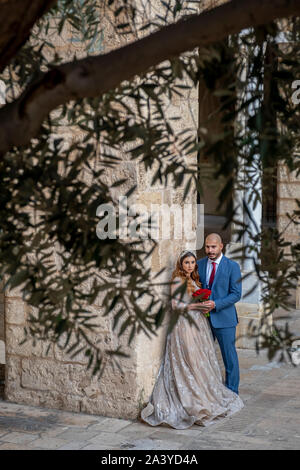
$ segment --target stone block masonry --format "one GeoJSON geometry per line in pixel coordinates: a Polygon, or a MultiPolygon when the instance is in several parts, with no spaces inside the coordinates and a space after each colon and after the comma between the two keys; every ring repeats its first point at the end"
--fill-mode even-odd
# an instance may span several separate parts
{"type": "MultiPolygon", "coordinates": [[[[48,343],[39,341],[35,344],[30,340],[21,345],[23,334],[31,308],[23,302],[20,290],[5,291],[6,320],[5,325],[6,347],[6,371],[5,398],[9,401],[26,404],[113,417],[121,417],[127,419],[135,419],[151,392],[159,366],[165,342],[165,323],[161,328],[157,336],[150,341],[146,336],[139,334],[127,349],[127,335],[118,338],[112,327],[112,318],[102,318],[101,313],[101,299],[96,299],[92,309],[98,316],[98,330],[93,339],[103,338],[103,342],[115,346],[121,343],[131,357],[118,359],[122,370],[108,366],[101,378],[93,377],[86,369],[87,361],[83,354],[71,359],[58,345],[51,345],[47,355],[48,343]]],[[[104,182],[110,186],[118,179],[127,178],[123,185],[113,189],[115,198],[124,195],[131,186],[136,185],[136,192],[131,198],[130,203],[140,203],[148,208],[153,204],[182,204],[183,188],[175,190],[170,180],[167,187],[159,183],[151,187],[151,182],[155,169],[146,172],[142,163],[136,160],[130,161],[125,147],[120,153],[121,163],[115,168],[105,168],[104,182]]],[[[160,277],[161,281],[169,281],[176,257],[185,246],[186,239],[158,241],[158,246],[148,264],[154,275],[164,267],[168,268],[164,277],[160,277]]],[[[170,108],[171,115],[181,114],[185,127],[192,127],[197,120],[197,89],[190,95],[190,103],[185,99],[170,108]]],[[[109,24],[104,23],[103,52],[107,52],[121,45],[109,24]]],[[[72,30],[67,30],[64,41],[57,39],[56,45],[66,59],[71,58],[71,44],[72,30]]],[[[68,127],[62,127],[59,132],[66,142],[71,142],[73,138],[80,140],[81,136],[68,127]]],[[[77,43],[75,44],[77,57],[85,56],[84,48],[77,43]]],[[[196,155],[188,157],[188,164],[196,164],[196,155]]],[[[89,174],[82,174],[87,184],[91,183],[89,174]]],[[[174,124],[174,132],[181,132],[180,124],[174,124]]]]}

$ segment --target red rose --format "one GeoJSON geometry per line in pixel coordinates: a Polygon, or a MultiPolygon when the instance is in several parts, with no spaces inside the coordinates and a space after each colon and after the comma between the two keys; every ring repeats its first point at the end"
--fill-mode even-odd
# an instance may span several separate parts
{"type": "MultiPolygon", "coordinates": [[[[200,288],[191,295],[195,298],[201,297],[200,298],[199,302],[201,302],[209,299],[210,293],[211,295],[211,290],[207,289],[202,289],[200,288]]],[[[204,315],[208,318],[210,316],[209,312],[204,315]]]]}
{"type": "Polygon", "coordinates": [[[211,290],[207,289],[199,289],[193,293],[192,296],[194,297],[198,297],[200,296],[202,301],[208,300],[211,293],[211,290]]]}

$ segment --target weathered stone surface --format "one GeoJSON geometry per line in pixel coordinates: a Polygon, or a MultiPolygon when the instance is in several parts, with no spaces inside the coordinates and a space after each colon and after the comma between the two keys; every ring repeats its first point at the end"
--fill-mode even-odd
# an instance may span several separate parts
{"type": "Polygon", "coordinates": [[[287,212],[288,213],[291,215],[292,215],[294,210],[299,210],[299,207],[296,202],[295,199],[278,199],[278,213],[277,215],[281,216],[285,216],[287,212]]]}
{"type": "Polygon", "coordinates": [[[25,445],[11,443],[7,443],[7,442],[5,443],[1,443],[0,446],[0,450],[30,450],[30,447],[25,445]]]}
{"type": "Polygon", "coordinates": [[[0,340],[0,364],[5,364],[6,360],[5,359],[6,353],[6,349],[5,344],[3,340],[0,340]]]}
{"type": "Polygon", "coordinates": [[[6,442],[18,444],[26,444],[35,440],[38,438],[38,434],[24,433],[18,432],[14,432],[2,437],[1,440],[5,441],[6,442]]]}
{"type": "Polygon", "coordinates": [[[5,379],[5,364],[0,363],[0,399],[4,399],[4,395],[5,379]]]}
{"type": "MultiPolygon", "coordinates": [[[[239,349],[238,353],[241,371],[240,395],[246,406],[240,412],[209,427],[193,426],[187,430],[176,430],[165,426],[153,427],[135,420],[134,421],[116,418],[86,415],[82,413],[82,407],[75,410],[80,412],[71,413],[52,409],[55,404],[57,408],[71,408],[71,396],[67,401],[55,402],[55,395],[37,391],[34,396],[26,395],[27,401],[40,394],[47,398],[49,404],[45,403],[42,408],[1,401],[0,432],[0,449],[37,449],[37,439],[42,440],[42,448],[107,450],[116,449],[122,450],[127,449],[164,450],[168,448],[192,450],[197,449],[255,450],[262,449],[278,450],[283,449],[298,450],[300,441],[299,424],[300,399],[299,394],[299,369],[285,363],[270,362],[265,351],[260,351],[259,355],[253,350],[239,349]],[[21,443],[28,434],[37,437],[26,444],[21,443]],[[62,441],[62,445],[57,447],[62,441]]],[[[99,414],[105,405],[98,400],[93,400],[94,414],[99,414]]],[[[114,409],[110,408],[108,413],[119,413],[120,407],[116,405],[114,409]]],[[[297,319],[300,311],[294,311],[294,315],[297,319]]],[[[25,394],[31,392],[26,389],[25,394]]]]}
{"type": "Polygon", "coordinates": [[[162,202],[162,196],[161,192],[157,191],[151,191],[149,187],[147,192],[143,192],[138,194],[136,200],[137,204],[144,204],[150,212],[151,208],[151,204],[155,205],[156,204],[160,206],[162,202]]]}
{"type": "Polygon", "coordinates": [[[25,306],[24,302],[20,299],[16,298],[7,298],[5,304],[5,306],[6,322],[12,324],[24,324],[25,322],[25,306]]]}
{"type": "Polygon", "coordinates": [[[279,183],[278,186],[278,197],[281,199],[293,199],[298,198],[299,200],[300,194],[300,182],[298,181],[299,182],[283,183],[279,183]]]}
{"type": "Polygon", "coordinates": [[[0,295],[0,340],[4,340],[5,336],[4,311],[4,296],[2,295],[0,295]]]}
{"type": "Polygon", "coordinates": [[[151,339],[147,338],[144,334],[140,334],[137,340],[137,366],[138,385],[139,396],[138,398],[140,410],[149,398],[152,391],[159,368],[163,355],[165,346],[166,336],[166,327],[158,329],[157,337],[151,339]]]}
{"type": "Polygon", "coordinates": [[[9,399],[8,395],[9,397],[10,392],[14,390],[14,388],[18,389],[20,388],[21,368],[21,359],[20,357],[7,354],[6,357],[6,367],[8,372],[7,374],[5,386],[5,392],[8,399],[9,399]]]}
{"type": "Polygon", "coordinates": [[[290,172],[287,166],[282,164],[278,166],[278,177],[280,181],[280,182],[285,183],[295,182],[299,182],[299,176],[297,176],[297,171],[290,172]]]}
{"type": "Polygon", "coordinates": [[[28,404],[34,406],[41,406],[56,409],[66,410],[76,412],[80,412],[80,401],[78,396],[74,396],[70,394],[66,395],[59,392],[34,390],[25,389],[22,387],[18,388],[11,385],[9,388],[6,388],[6,399],[14,402],[28,404]]]}
{"type": "Polygon", "coordinates": [[[59,364],[51,360],[31,359],[23,359],[22,364],[21,381],[22,387],[31,389],[32,390],[40,390],[51,391],[49,390],[59,391],[62,393],[68,393],[69,389],[69,366],[65,365],[59,364]]]}
{"type": "Polygon", "coordinates": [[[123,433],[127,431],[134,421],[130,420],[111,418],[103,418],[103,420],[94,424],[90,426],[89,425],[89,430],[92,431],[98,432],[98,433],[103,431],[108,432],[114,433],[119,432],[123,433]]]}
{"type": "MultiPolygon", "coordinates": [[[[288,232],[289,234],[294,236],[296,237],[297,235],[300,239],[300,227],[298,224],[290,223],[290,219],[288,217],[284,216],[279,216],[277,219],[277,227],[279,231],[284,231],[287,227],[289,223],[288,232]]],[[[300,185],[299,188],[300,190],[300,185]]]]}
{"type": "Polygon", "coordinates": [[[31,336],[27,336],[28,340],[22,344],[21,344],[26,337],[23,326],[13,325],[8,324],[6,332],[7,331],[6,335],[7,339],[6,344],[6,349],[8,354],[17,355],[21,357],[28,357],[32,356],[37,357],[46,357],[50,358],[53,357],[53,351],[51,344],[47,355],[49,343],[41,340],[37,340],[33,342],[33,338],[31,336]]]}
{"type": "Polygon", "coordinates": [[[113,184],[122,179],[126,178],[126,182],[119,186],[115,188],[110,188],[112,193],[118,202],[118,197],[124,195],[131,187],[137,183],[137,178],[136,163],[127,161],[128,162],[123,162],[117,165],[113,168],[107,168],[103,176],[103,180],[109,187],[113,184]]]}
{"type": "Polygon", "coordinates": [[[134,419],[138,416],[139,410],[135,396],[131,398],[131,403],[128,399],[126,400],[120,400],[119,397],[114,398],[110,399],[105,398],[102,400],[97,400],[84,398],[81,402],[81,411],[87,413],[117,418],[121,416],[125,419],[134,419]]]}
{"type": "Polygon", "coordinates": [[[42,439],[44,438],[34,440],[31,444],[31,448],[34,450],[35,449],[56,449],[62,447],[65,443],[66,442],[62,439],[56,438],[48,438],[50,437],[42,439]]]}
{"type": "Polygon", "coordinates": [[[161,268],[160,269],[161,264],[160,263],[159,246],[156,246],[151,256],[151,268],[152,272],[159,272],[161,268]]]}
{"type": "MultiPolygon", "coordinates": [[[[106,349],[121,346],[130,354],[130,358],[118,358],[121,369],[108,367],[100,380],[91,376],[86,370],[87,359],[82,351],[73,358],[57,345],[51,347],[49,356],[45,355],[45,346],[39,343],[34,347],[31,343],[19,344],[27,310],[22,309],[21,289],[11,292],[7,292],[7,296],[17,295],[18,299],[10,299],[11,310],[8,314],[6,330],[8,339],[7,346],[8,355],[7,372],[7,398],[11,400],[62,409],[85,412],[107,416],[135,418],[138,414],[142,403],[149,395],[153,386],[164,348],[167,319],[157,337],[150,341],[141,335],[132,342],[130,347],[127,346],[130,330],[118,339],[118,329],[112,330],[112,316],[105,318],[101,316],[101,294],[95,301],[92,310],[97,316],[99,327],[96,333],[88,334],[92,343],[100,339],[100,346],[106,349]]],[[[128,149],[136,143],[130,143],[123,148],[119,155],[121,163],[112,169],[107,168],[103,180],[110,186],[119,179],[126,178],[126,182],[121,186],[113,189],[114,198],[123,195],[132,185],[137,184],[137,191],[135,196],[131,198],[129,206],[134,203],[143,204],[149,212],[152,204],[161,207],[162,202],[169,205],[178,204],[182,209],[184,186],[175,190],[170,178],[167,188],[159,181],[151,188],[151,180],[156,169],[156,163],[150,171],[145,171],[143,164],[137,161],[128,161],[128,149]]],[[[162,277],[164,281],[169,280],[174,267],[176,257],[182,249],[186,248],[187,238],[183,235],[178,239],[171,238],[166,240],[158,239],[158,246],[148,263],[155,274],[163,267],[167,268],[162,277]]],[[[198,107],[197,96],[198,92],[195,88],[191,93],[180,100],[174,99],[172,104],[167,102],[169,116],[181,115],[182,123],[172,123],[175,133],[187,127],[194,128],[196,136],[198,107]]],[[[78,58],[85,54],[83,46],[70,42],[74,33],[71,29],[65,31],[64,39],[55,38],[55,45],[59,53],[63,53],[66,61],[70,59],[75,50],[78,58]]],[[[103,21],[104,34],[101,50],[106,52],[123,44],[127,40],[116,35],[108,21],[103,21]]],[[[76,130],[61,128],[60,132],[67,143],[83,137],[76,130]]],[[[81,175],[88,184],[92,182],[91,175],[87,171],[81,175]]],[[[186,164],[195,163],[197,155],[186,156],[186,164]]],[[[92,272],[91,279],[87,280],[82,287],[84,291],[88,291],[92,281],[92,272]]],[[[186,202],[196,204],[195,195],[190,195],[186,202]]],[[[54,259],[59,270],[60,261],[57,255],[54,259]]],[[[173,218],[171,225],[172,232],[176,223],[173,218]]],[[[196,217],[190,216],[191,221],[196,223],[196,217]]],[[[163,288],[159,293],[163,295],[163,288]]]]}
{"type": "MultiPolygon", "coordinates": [[[[73,350],[69,351],[69,349],[77,344],[77,340],[75,334],[72,334],[69,341],[67,345],[66,344],[67,335],[63,334],[60,339],[58,343],[53,346],[55,360],[61,362],[72,363],[76,363],[84,365],[88,365],[88,358],[85,354],[86,349],[89,347],[87,344],[82,341],[73,350]],[[81,351],[80,350],[83,346],[85,349],[81,351]],[[75,354],[78,350],[80,353],[75,354]]],[[[110,338],[109,320],[105,319],[102,317],[104,321],[102,325],[104,328],[99,328],[98,331],[87,331],[86,333],[91,343],[103,349],[104,350],[107,346],[107,342],[110,338]]],[[[96,318],[93,323],[97,323],[96,318]]]]}

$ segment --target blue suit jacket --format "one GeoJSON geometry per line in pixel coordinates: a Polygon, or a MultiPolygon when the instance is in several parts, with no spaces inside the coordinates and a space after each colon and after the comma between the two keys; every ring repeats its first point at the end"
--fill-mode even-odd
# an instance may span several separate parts
{"type": "MultiPolygon", "coordinates": [[[[240,300],[242,293],[242,283],[238,282],[241,278],[241,273],[239,264],[223,255],[218,267],[214,280],[210,297],[210,300],[214,300],[216,307],[210,311],[210,317],[211,323],[214,328],[223,328],[236,326],[238,322],[237,312],[234,304],[240,300]]],[[[197,261],[199,276],[202,284],[202,288],[209,288],[206,282],[206,273],[208,258],[206,257],[197,261]]]]}

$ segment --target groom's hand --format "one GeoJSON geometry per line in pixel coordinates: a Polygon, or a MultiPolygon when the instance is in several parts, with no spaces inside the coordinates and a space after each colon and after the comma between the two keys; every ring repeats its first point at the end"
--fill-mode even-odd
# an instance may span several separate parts
{"type": "Polygon", "coordinates": [[[209,312],[209,308],[208,310],[207,306],[202,305],[205,303],[203,302],[198,302],[196,303],[190,304],[188,308],[194,310],[199,310],[200,312],[205,314],[209,312]]]}
{"type": "Polygon", "coordinates": [[[212,300],[207,300],[209,301],[205,301],[201,304],[205,307],[207,307],[208,311],[210,311],[214,309],[215,307],[215,302],[212,300]]]}

